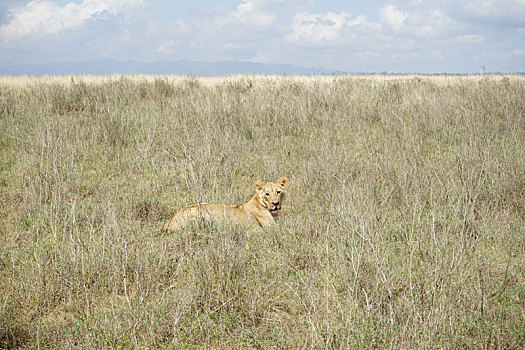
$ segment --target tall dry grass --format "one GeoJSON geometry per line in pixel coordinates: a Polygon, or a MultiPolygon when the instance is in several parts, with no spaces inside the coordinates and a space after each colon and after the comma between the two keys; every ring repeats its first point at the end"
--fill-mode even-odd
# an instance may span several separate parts
{"type": "Polygon", "coordinates": [[[521,77],[233,77],[229,78],[129,77],[0,78],[0,348],[320,348],[522,348],[525,344],[525,79],[521,77]],[[161,225],[180,206],[199,201],[239,203],[251,196],[255,179],[274,180],[283,174],[289,178],[289,193],[279,224],[259,235],[221,226],[193,227],[171,236],[160,231],[161,225]]]}

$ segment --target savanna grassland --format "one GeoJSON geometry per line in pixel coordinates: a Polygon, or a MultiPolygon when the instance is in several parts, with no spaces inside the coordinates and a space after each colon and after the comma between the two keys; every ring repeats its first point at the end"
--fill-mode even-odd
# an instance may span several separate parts
{"type": "Polygon", "coordinates": [[[226,78],[162,77],[87,77],[0,78],[0,348],[144,348],[396,348],[433,349],[486,348],[517,349],[525,347],[525,78],[521,76],[425,77],[263,77],[239,76],[226,78]],[[173,235],[162,232],[161,227],[179,206],[200,202],[239,204],[252,196],[255,179],[274,180],[283,175],[288,176],[288,196],[277,224],[259,235],[220,225],[195,225],[173,235]]]}

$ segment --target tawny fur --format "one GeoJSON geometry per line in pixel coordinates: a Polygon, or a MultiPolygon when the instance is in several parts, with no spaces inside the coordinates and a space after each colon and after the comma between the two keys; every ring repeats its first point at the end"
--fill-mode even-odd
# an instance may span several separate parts
{"type": "Polygon", "coordinates": [[[264,182],[260,180],[256,181],[254,185],[256,194],[243,204],[239,205],[211,204],[198,204],[180,208],[170,220],[163,227],[164,231],[173,232],[179,230],[193,221],[200,219],[207,221],[219,221],[241,226],[249,230],[257,230],[268,227],[273,224],[281,209],[281,205],[285,195],[285,187],[287,183],[286,177],[281,177],[275,182],[264,182]]]}

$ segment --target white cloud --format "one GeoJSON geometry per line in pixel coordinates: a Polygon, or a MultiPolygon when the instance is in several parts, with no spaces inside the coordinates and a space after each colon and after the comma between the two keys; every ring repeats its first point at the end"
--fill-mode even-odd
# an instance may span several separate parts
{"type": "Polygon", "coordinates": [[[184,34],[189,32],[190,28],[187,22],[181,20],[177,20],[174,22],[169,23],[165,28],[166,33],[174,34],[184,34]]]}
{"type": "Polygon", "coordinates": [[[128,10],[144,4],[144,0],[84,0],[82,3],[70,2],[62,6],[46,0],[34,0],[23,6],[14,8],[9,12],[7,24],[0,26],[0,39],[6,42],[30,36],[42,37],[48,35],[58,34],[64,32],[81,28],[85,23],[92,19],[105,15],[115,15],[126,12],[128,10]]]}
{"type": "Polygon", "coordinates": [[[342,30],[350,15],[348,12],[342,12],[338,14],[329,12],[331,13],[321,14],[299,13],[294,16],[292,25],[293,33],[289,38],[293,40],[300,40],[305,39],[313,41],[334,40],[341,38],[342,30]]]}
{"type": "Polygon", "coordinates": [[[479,17],[497,17],[517,20],[523,22],[525,18],[525,0],[463,0],[458,3],[463,9],[472,15],[479,17]]]}
{"type": "Polygon", "coordinates": [[[160,45],[160,47],[156,51],[162,54],[171,54],[173,51],[173,46],[177,43],[173,40],[171,40],[169,41],[164,43],[160,45]]]}
{"type": "Polygon", "coordinates": [[[262,27],[267,27],[273,24],[276,19],[276,15],[267,9],[268,5],[275,2],[279,2],[279,0],[243,0],[236,8],[235,10],[228,13],[226,15],[215,18],[214,22],[219,26],[237,24],[247,24],[262,27]]]}
{"type": "Polygon", "coordinates": [[[416,1],[402,11],[392,4],[387,4],[380,8],[379,13],[380,18],[385,34],[390,30],[392,34],[413,37],[432,37],[443,36],[450,32],[459,28],[460,24],[455,21],[439,8],[428,6],[422,2],[416,1]]]}
{"type": "Polygon", "coordinates": [[[461,35],[457,36],[455,41],[460,44],[473,45],[481,44],[485,42],[485,39],[483,35],[476,35],[468,34],[466,35],[461,35]]]}
{"type": "Polygon", "coordinates": [[[483,52],[475,54],[474,57],[475,60],[481,63],[487,63],[485,62],[493,63],[497,64],[499,62],[512,60],[516,60],[516,62],[520,62],[520,64],[523,68],[523,63],[521,63],[525,61],[525,50],[521,49],[512,49],[508,50],[504,50],[491,52],[483,52]]]}
{"type": "Polygon", "coordinates": [[[242,23],[251,23],[257,26],[266,26],[270,25],[275,21],[276,17],[273,13],[263,10],[260,5],[264,3],[264,1],[258,0],[245,0],[237,6],[236,10],[233,14],[233,17],[242,23]]]}
{"type": "Polygon", "coordinates": [[[391,4],[387,4],[379,10],[379,14],[382,22],[383,22],[389,26],[395,31],[399,31],[404,28],[404,23],[408,16],[407,14],[398,10],[395,5],[391,4]]]}
{"type": "Polygon", "coordinates": [[[354,40],[357,35],[369,36],[378,32],[378,25],[368,21],[367,17],[362,15],[354,18],[347,12],[343,11],[339,13],[330,12],[323,14],[317,14],[305,12],[295,14],[293,18],[291,28],[291,33],[285,36],[286,41],[302,46],[344,44],[354,40]]]}
{"type": "Polygon", "coordinates": [[[155,0],[0,0],[0,13],[3,17],[0,27],[0,63],[5,65],[41,61],[56,61],[58,57],[70,60],[105,57],[121,59],[133,58],[152,61],[161,58],[171,60],[253,60],[271,63],[288,63],[309,66],[322,66],[351,71],[462,71],[477,70],[482,63],[493,70],[523,70],[523,52],[525,33],[525,0],[384,0],[377,6],[354,7],[340,1],[336,11],[334,2],[283,0],[237,0],[216,3],[196,0],[190,5],[180,6],[181,2],[166,2],[158,9],[155,0]],[[351,8],[373,11],[349,14],[351,8]],[[502,52],[506,54],[488,56],[488,52],[502,52]],[[168,7],[174,11],[166,14],[168,7]]]}
{"type": "Polygon", "coordinates": [[[277,38],[283,26],[277,23],[277,17],[274,11],[276,3],[284,3],[284,0],[239,0],[234,7],[221,6],[210,8],[202,12],[202,17],[189,20],[177,20],[168,24],[150,26],[150,34],[157,44],[154,50],[165,59],[223,60],[246,59],[252,58],[254,48],[261,46],[263,42],[277,38]]]}

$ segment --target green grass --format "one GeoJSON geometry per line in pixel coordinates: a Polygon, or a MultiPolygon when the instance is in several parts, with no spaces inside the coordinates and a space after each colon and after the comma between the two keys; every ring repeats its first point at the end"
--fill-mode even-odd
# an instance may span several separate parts
{"type": "Polygon", "coordinates": [[[124,77],[0,78],[0,348],[343,348],[521,348],[525,346],[525,78],[516,76],[452,77],[281,77],[184,78],[166,77],[124,77]],[[161,226],[179,206],[200,202],[239,204],[251,196],[255,179],[274,180],[283,175],[289,178],[289,192],[278,224],[258,235],[219,225],[195,226],[176,234],[162,233],[161,226]]]}

